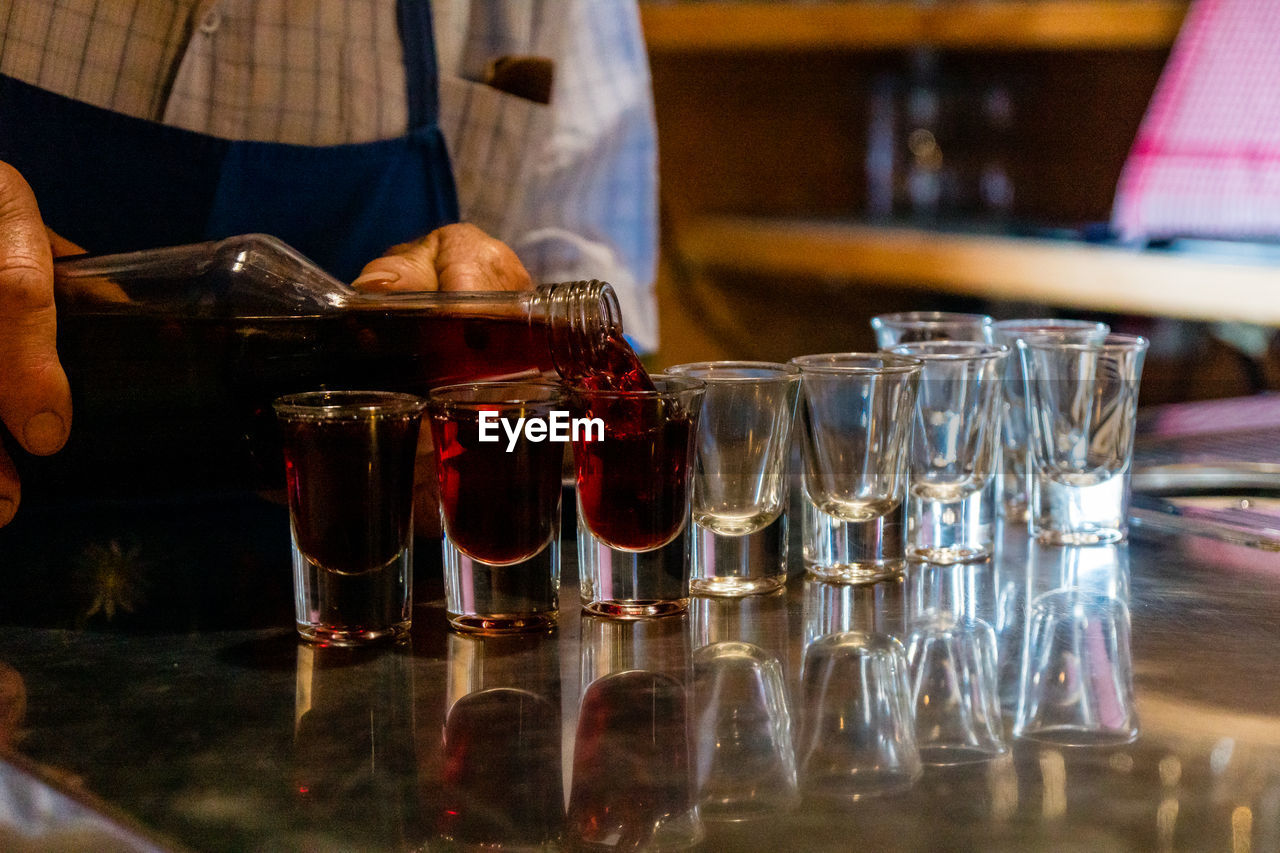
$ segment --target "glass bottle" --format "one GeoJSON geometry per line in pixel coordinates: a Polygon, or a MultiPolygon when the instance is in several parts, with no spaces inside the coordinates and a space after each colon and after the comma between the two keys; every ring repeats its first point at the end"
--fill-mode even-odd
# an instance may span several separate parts
{"type": "Polygon", "coordinates": [[[19,452],[28,496],[39,491],[111,494],[272,486],[281,476],[271,399],[283,394],[325,388],[387,389],[422,394],[431,388],[454,382],[558,372],[571,382],[644,371],[623,339],[620,307],[610,285],[596,280],[548,284],[529,291],[360,294],[329,276],[292,248],[266,235],[246,235],[215,242],[110,256],[63,259],[55,263],[59,355],[71,383],[75,419],[67,446],[57,455],[35,460],[19,452]]]}

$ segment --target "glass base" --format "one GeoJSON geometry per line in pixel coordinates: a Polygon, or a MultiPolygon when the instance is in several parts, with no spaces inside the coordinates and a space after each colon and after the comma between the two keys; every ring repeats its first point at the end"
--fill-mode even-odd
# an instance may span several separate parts
{"type": "Polygon", "coordinates": [[[731,597],[737,597],[775,592],[785,586],[786,575],[763,578],[738,578],[724,577],[692,579],[690,585],[691,593],[695,595],[731,597]]]}
{"type": "Polygon", "coordinates": [[[1082,546],[1119,543],[1127,539],[1127,532],[1122,530],[1064,531],[1042,528],[1036,531],[1035,538],[1040,544],[1059,546],[1082,546]]]}
{"type": "Polygon", "coordinates": [[[900,794],[912,788],[922,773],[920,769],[905,771],[870,769],[861,769],[847,774],[834,774],[809,779],[801,791],[804,800],[811,803],[833,805],[859,801],[863,799],[900,794]]]}
{"type": "Polygon", "coordinates": [[[560,560],[559,524],[557,520],[541,550],[524,560],[507,564],[493,564],[472,557],[456,546],[449,536],[447,522],[442,539],[442,554],[446,612],[449,624],[457,630],[478,633],[507,633],[544,631],[555,625],[559,608],[560,560]]]}
{"type": "Polygon", "coordinates": [[[911,561],[944,564],[980,562],[990,559],[994,549],[994,514],[995,492],[993,479],[982,487],[957,500],[933,500],[914,493],[908,498],[907,527],[907,555],[911,561]]]}
{"type": "Polygon", "coordinates": [[[822,581],[846,584],[868,584],[900,576],[905,570],[905,560],[898,560],[836,565],[806,565],[806,570],[810,576],[822,581]]]}
{"type": "Polygon", "coordinates": [[[1061,727],[1031,730],[1014,730],[1014,737],[1021,740],[1062,747],[1096,747],[1121,746],[1132,742],[1137,739],[1139,733],[1136,728],[1129,730],[1100,730],[1065,726],[1061,727]]]}
{"type": "Polygon", "coordinates": [[[301,639],[311,643],[344,647],[353,647],[385,642],[391,642],[408,636],[411,625],[409,619],[386,628],[369,630],[336,628],[308,623],[298,622],[297,629],[301,639]]]}
{"type": "Polygon", "coordinates": [[[1120,542],[1127,538],[1127,517],[1129,502],[1130,470],[1126,467],[1109,477],[1091,483],[1079,484],[1064,483],[1040,473],[1033,481],[1030,532],[1041,543],[1051,545],[1094,545],[1120,542]]]}
{"type": "Polygon", "coordinates": [[[584,602],[583,608],[587,613],[617,619],[626,619],[633,620],[671,616],[681,614],[688,608],[689,598],[672,600],[650,601],[641,600],[629,601],[598,601],[584,602]]]}
{"type": "Polygon", "coordinates": [[[920,745],[918,749],[923,765],[943,767],[990,761],[1008,753],[1008,747],[986,749],[975,746],[926,746],[920,745]]]}
{"type": "Polygon", "coordinates": [[[658,547],[646,550],[632,550],[615,547],[593,534],[579,506],[577,525],[577,553],[579,569],[579,590],[583,607],[589,613],[617,619],[642,619],[670,615],[686,610],[690,595],[690,562],[689,547],[691,522],[687,522],[673,539],[658,547]]]}
{"type": "Polygon", "coordinates": [[[721,534],[695,523],[692,528],[691,580],[690,587],[693,593],[704,595],[739,596],[768,592],[778,589],[786,583],[787,570],[788,519],[784,512],[760,530],[740,535],[721,534]]]}
{"type": "Polygon", "coordinates": [[[905,567],[904,557],[905,533],[904,519],[905,509],[902,503],[881,516],[864,521],[848,521],[825,512],[804,499],[803,556],[805,568],[810,575],[825,581],[859,584],[870,583],[900,575],[905,567]]]}
{"type": "Polygon", "coordinates": [[[446,613],[450,626],[456,630],[469,633],[494,634],[547,632],[553,630],[557,624],[558,610],[544,613],[489,614],[482,615],[472,614],[446,613]]]}
{"type": "Polygon", "coordinates": [[[407,634],[410,625],[412,588],[412,540],[384,564],[362,572],[341,572],[328,569],[306,555],[298,545],[295,533],[293,540],[293,557],[295,620],[299,634],[309,642],[346,646],[353,646],[382,641],[407,634]]]}

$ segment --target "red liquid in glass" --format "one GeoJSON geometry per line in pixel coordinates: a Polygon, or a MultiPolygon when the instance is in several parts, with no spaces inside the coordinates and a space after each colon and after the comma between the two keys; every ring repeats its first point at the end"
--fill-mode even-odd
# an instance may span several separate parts
{"type": "Polygon", "coordinates": [[[356,575],[383,567],[408,544],[412,515],[413,468],[419,429],[417,416],[393,416],[374,420],[309,422],[284,422],[286,480],[298,546],[307,557],[327,570],[356,575]]]}
{"type": "Polygon", "coordinates": [[[606,405],[587,408],[586,415],[601,417],[605,424],[604,441],[574,443],[579,504],[593,534],[613,547],[635,550],[653,549],[672,540],[682,530],[688,509],[688,477],[692,422],[688,412],[662,400],[652,398],[640,400],[618,399],[604,401],[606,405]]]}
{"type": "Polygon", "coordinates": [[[506,433],[499,427],[499,442],[479,441],[479,412],[454,412],[448,417],[433,415],[431,425],[438,461],[441,506],[444,523],[451,542],[468,556],[492,564],[507,564],[527,559],[538,553],[548,542],[560,510],[563,443],[547,441],[537,443],[520,439],[509,453],[506,433]]]}

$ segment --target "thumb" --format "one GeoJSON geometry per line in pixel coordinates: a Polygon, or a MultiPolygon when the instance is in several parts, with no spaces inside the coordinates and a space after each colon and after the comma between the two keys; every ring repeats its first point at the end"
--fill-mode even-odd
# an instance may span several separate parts
{"type": "Polygon", "coordinates": [[[71,419],[71,401],[69,385],[56,354],[56,321],[50,240],[42,222],[33,192],[17,171],[0,162],[0,366],[0,418],[25,450],[42,456],[59,450],[65,442],[71,419]]]}
{"type": "Polygon", "coordinates": [[[435,291],[441,289],[436,270],[436,262],[439,252],[439,231],[435,231],[415,241],[394,246],[382,256],[368,263],[352,284],[355,289],[367,292],[416,291],[435,291]]]}

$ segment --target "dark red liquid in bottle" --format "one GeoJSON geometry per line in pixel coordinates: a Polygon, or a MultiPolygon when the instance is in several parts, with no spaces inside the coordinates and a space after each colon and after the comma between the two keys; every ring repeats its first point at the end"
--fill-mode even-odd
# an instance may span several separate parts
{"type": "Polygon", "coordinates": [[[561,485],[564,445],[559,442],[518,440],[509,453],[506,433],[498,429],[499,441],[480,441],[479,412],[456,412],[432,415],[431,427],[436,450],[443,522],[453,544],[472,558],[493,564],[513,563],[534,556],[547,544],[560,511],[561,485]]]}
{"type": "Polygon", "coordinates": [[[420,423],[416,416],[405,415],[366,420],[338,421],[292,421],[284,423],[286,477],[297,542],[304,554],[327,570],[355,575],[384,566],[395,557],[408,542],[412,513],[413,468],[420,423]]]}
{"type": "MultiPolygon", "coordinates": [[[[320,314],[249,316],[227,308],[228,316],[159,311],[127,304],[59,306],[58,351],[71,383],[76,419],[66,448],[51,457],[33,457],[22,452],[0,431],[22,473],[24,496],[123,495],[273,488],[281,486],[280,434],[270,401],[284,394],[321,389],[383,389],[425,395],[431,388],[462,381],[560,374],[571,384],[586,388],[651,388],[642,365],[620,334],[604,326],[586,327],[566,335],[564,321],[511,306],[508,313],[449,311],[434,307],[371,306],[320,314]]],[[[157,290],[172,289],[162,281],[157,290]]]]}

